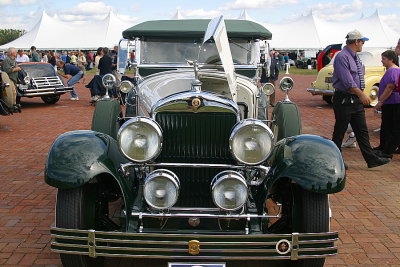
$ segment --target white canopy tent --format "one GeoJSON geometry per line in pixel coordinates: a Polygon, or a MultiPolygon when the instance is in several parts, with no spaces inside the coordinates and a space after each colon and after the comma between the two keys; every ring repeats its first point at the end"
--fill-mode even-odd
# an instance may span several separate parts
{"type": "MultiPolygon", "coordinates": [[[[308,16],[304,16],[293,22],[281,24],[276,24],[260,23],[273,33],[272,40],[269,47],[281,50],[312,50],[316,51],[325,48],[328,44],[340,43],[344,43],[346,34],[353,29],[357,29],[370,39],[365,45],[365,47],[392,47],[396,45],[399,38],[400,34],[389,28],[382,20],[377,12],[370,16],[361,18],[357,21],[349,22],[330,22],[324,21],[315,16],[311,12],[308,16]]],[[[121,20],[114,13],[110,12],[102,21],[90,22],[83,24],[77,24],[61,21],[57,15],[51,17],[43,12],[39,22],[29,32],[17,39],[0,47],[0,49],[5,49],[9,47],[14,47],[24,49],[28,49],[33,45],[41,50],[46,49],[55,49],[59,50],[66,49],[95,49],[101,46],[111,47],[117,44],[122,35],[122,31],[132,26],[132,23],[121,20]]],[[[238,19],[248,20],[258,22],[249,16],[245,9],[238,19]]],[[[184,19],[179,9],[178,9],[172,19],[184,19]]]]}
{"type": "Polygon", "coordinates": [[[110,12],[103,20],[84,24],[76,24],[60,21],[57,16],[51,17],[44,12],[43,12],[39,22],[27,33],[19,38],[9,43],[0,46],[0,49],[6,49],[9,47],[14,47],[20,49],[29,49],[32,45],[36,46],[38,50],[51,49],[95,49],[99,47],[113,47],[122,37],[122,31],[132,26],[132,24],[119,19],[114,13],[110,12]]]}
{"type": "MultiPolygon", "coordinates": [[[[369,17],[364,17],[357,21],[347,22],[332,22],[324,21],[315,16],[312,12],[309,15],[301,17],[295,21],[289,23],[279,24],[259,23],[265,26],[272,34],[272,39],[269,43],[271,48],[275,48],[281,50],[317,50],[322,49],[331,44],[344,43],[346,34],[352,30],[357,29],[371,40],[365,43],[365,47],[374,47],[387,48],[395,46],[400,36],[400,33],[393,30],[383,22],[377,11],[369,17]]],[[[238,19],[242,19],[254,21],[244,10],[238,19]]]]}

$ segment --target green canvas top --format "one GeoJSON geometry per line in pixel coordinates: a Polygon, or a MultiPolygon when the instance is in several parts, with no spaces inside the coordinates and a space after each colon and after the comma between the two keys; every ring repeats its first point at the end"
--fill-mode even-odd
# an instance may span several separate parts
{"type": "MultiPolygon", "coordinates": [[[[135,37],[142,38],[140,37],[167,38],[202,38],[211,19],[186,19],[184,20],[163,20],[149,21],[138,24],[124,31],[123,32],[123,38],[130,39],[135,37]]],[[[272,35],[265,27],[255,22],[244,20],[225,20],[227,32],[229,38],[258,39],[271,39],[272,35]]]]}

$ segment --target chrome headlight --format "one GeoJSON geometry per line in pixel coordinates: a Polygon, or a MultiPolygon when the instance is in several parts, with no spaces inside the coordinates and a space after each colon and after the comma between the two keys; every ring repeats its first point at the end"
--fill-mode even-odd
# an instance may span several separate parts
{"type": "Polygon", "coordinates": [[[133,161],[138,162],[147,162],[152,160],[158,156],[161,151],[162,143],[162,132],[160,127],[157,122],[149,118],[145,117],[136,117],[129,120],[123,124],[118,133],[118,140],[120,149],[123,154],[128,158],[133,161]]]}
{"type": "Polygon", "coordinates": [[[248,188],[244,177],[239,173],[232,171],[223,171],[215,176],[212,181],[211,186],[213,200],[216,206],[222,209],[231,211],[236,210],[242,208],[245,204],[247,200],[248,196],[248,188]]]}
{"type": "Polygon", "coordinates": [[[164,169],[154,170],[145,180],[144,185],[144,198],[149,206],[156,209],[167,209],[175,205],[176,201],[178,200],[180,183],[178,177],[172,172],[168,170],[164,169]]]}
{"type": "Polygon", "coordinates": [[[258,120],[251,119],[247,119],[240,122],[235,126],[231,134],[229,142],[230,142],[230,147],[232,154],[236,160],[242,163],[250,165],[256,165],[261,163],[267,159],[270,154],[272,150],[273,139],[273,134],[267,125],[262,122],[258,120]]]}
{"type": "Polygon", "coordinates": [[[130,92],[133,89],[134,85],[129,81],[122,81],[120,85],[120,88],[119,88],[121,92],[126,93],[130,92]]]}
{"type": "Polygon", "coordinates": [[[25,84],[30,84],[31,80],[32,79],[28,76],[24,77],[24,80],[25,84]]]}
{"type": "Polygon", "coordinates": [[[104,87],[109,90],[113,88],[114,86],[115,88],[116,82],[116,77],[114,75],[110,74],[107,74],[103,76],[102,81],[104,87]]]}

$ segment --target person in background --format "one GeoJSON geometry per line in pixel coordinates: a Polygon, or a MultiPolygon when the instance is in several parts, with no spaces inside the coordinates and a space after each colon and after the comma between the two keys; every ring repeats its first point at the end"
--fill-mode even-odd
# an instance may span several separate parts
{"type": "Polygon", "coordinates": [[[101,48],[100,46],[97,50],[94,62],[95,62],[96,75],[99,75],[100,73],[100,71],[98,67],[100,59],[102,58],[104,54],[102,46],[101,48]]]}
{"type": "MultiPolygon", "coordinates": [[[[276,80],[278,79],[279,73],[279,66],[280,64],[278,55],[280,54],[276,51],[271,50],[273,51],[270,52],[270,60],[271,60],[268,79],[267,78],[267,82],[272,83],[276,88],[276,80]]],[[[273,108],[275,105],[275,92],[269,97],[270,103],[270,104],[273,108]]]]}
{"type": "Polygon", "coordinates": [[[41,54],[42,56],[42,60],[41,61],[45,63],[48,63],[48,60],[47,53],[42,52],[41,54]]]}
{"type": "Polygon", "coordinates": [[[75,53],[71,53],[70,60],[70,62],[68,63],[75,65],[77,65],[77,57],[75,53]]]}
{"type": "Polygon", "coordinates": [[[64,51],[61,57],[61,59],[65,62],[63,63],[67,63],[67,53],[68,52],[64,51]]]}
{"type": "Polygon", "coordinates": [[[41,60],[35,46],[31,46],[31,62],[41,62],[41,60]]]}
{"type": "Polygon", "coordinates": [[[344,135],[350,122],[350,124],[354,132],[362,154],[369,168],[380,166],[389,163],[390,159],[376,155],[371,147],[366,120],[364,106],[369,106],[370,103],[368,98],[363,92],[365,87],[364,70],[362,63],[356,52],[362,52],[364,42],[370,40],[365,37],[357,30],[353,30],[346,35],[346,45],[340,53],[336,57],[334,62],[333,85],[335,92],[333,98],[333,107],[335,118],[335,122],[332,140],[340,151],[344,135]]]}
{"type": "Polygon", "coordinates": [[[84,68],[85,70],[86,66],[86,62],[87,64],[86,58],[83,52],[81,51],[80,51],[77,58],[77,63],[78,67],[82,68],[80,69],[84,68]]]}
{"type": "Polygon", "coordinates": [[[55,69],[56,70],[57,70],[56,61],[57,61],[53,51],[47,51],[48,63],[50,63],[55,69]]]}
{"type": "Polygon", "coordinates": [[[380,149],[375,151],[378,155],[383,157],[392,158],[393,154],[400,145],[400,94],[397,88],[399,82],[400,72],[398,56],[396,54],[393,50],[388,50],[382,53],[382,63],[385,68],[386,66],[386,71],[379,84],[378,102],[375,108],[382,111],[381,131],[380,149]]]}
{"type": "Polygon", "coordinates": [[[17,52],[14,47],[10,47],[7,51],[7,57],[4,59],[2,67],[3,72],[1,74],[2,81],[5,83],[9,83],[10,85],[5,87],[5,94],[3,98],[5,103],[11,112],[21,112],[21,106],[16,103],[16,97],[17,93],[16,91],[16,87],[18,80],[19,73],[22,69],[16,65],[16,60],[17,52]]]}
{"type": "MultiPolygon", "coordinates": [[[[61,61],[57,61],[57,67],[64,70],[64,74],[60,71],[58,71],[58,74],[63,77],[68,79],[67,84],[69,87],[73,87],[83,76],[83,71],[76,66],[68,63],[64,63],[61,59],[61,61]]],[[[71,92],[71,96],[70,100],[71,100],[75,101],[80,99],[79,98],[74,88],[71,92]]]]}
{"type": "Polygon", "coordinates": [[[24,50],[19,49],[17,53],[16,62],[18,63],[22,63],[29,62],[29,57],[22,51],[24,50]]]}
{"type": "Polygon", "coordinates": [[[284,61],[284,56],[280,53],[278,51],[278,53],[277,57],[278,55],[279,65],[279,70],[284,70],[285,60],[284,61]]]}
{"type": "Polygon", "coordinates": [[[109,74],[111,74],[113,70],[113,66],[112,59],[108,53],[109,51],[107,47],[105,47],[101,50],[103,51],[103,55],[99,61],[99,66],[98,64],[99,71],[99,75],[103,76],[103,75],[111,73],[109,74]]]}

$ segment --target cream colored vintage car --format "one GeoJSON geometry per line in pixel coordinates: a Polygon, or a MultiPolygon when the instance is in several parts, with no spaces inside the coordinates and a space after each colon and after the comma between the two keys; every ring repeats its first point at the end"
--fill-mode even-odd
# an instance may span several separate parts
{"type": "MultiPolygon", "coordinates": [[[[378,101],[378,97],[379,83],[386,70],[382,65],[381,60],[381,53],[386,49],[369,49],[358,54],[365,68],[365,88],[364,92],[368,97],[370,101],[370,106],[375,106],[378,101]]],[[[307,91],[314,95],[321,95],[326,102],[330,104],[332,103],[332,97],[335,89],[333,87],[332,78],[334,69],[333,64],[335,57],[334,57],[329,64],[320,70],[317,77],[316,81],[312,82],[310,88],[307,88],[307,91]]]]}

